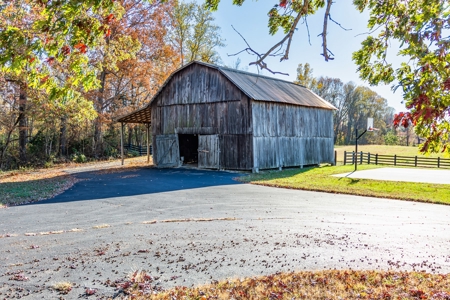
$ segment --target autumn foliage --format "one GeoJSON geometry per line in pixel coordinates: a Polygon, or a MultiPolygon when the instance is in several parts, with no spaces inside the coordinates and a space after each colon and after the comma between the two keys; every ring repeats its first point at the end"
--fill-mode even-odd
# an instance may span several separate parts
{"type": "Polygon", "coordinates": [[[142,271],[134,273],[129,280],[118,283],[118,287],[123,289],[132,299],[284,299],[408,299],[450,299],[450,278],[444,274],[432,274],[417,272],[371,271],[339,270],[328,271],[277,273],[272,275],[241,279],[227,280],[193,288],[179,287],[163,291],[154,283],[157,279],[142,271]]]}

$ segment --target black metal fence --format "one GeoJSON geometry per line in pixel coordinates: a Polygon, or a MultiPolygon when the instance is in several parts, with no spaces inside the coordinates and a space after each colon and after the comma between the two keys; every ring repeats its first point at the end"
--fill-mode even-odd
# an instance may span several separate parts
{"type": "Polygon", "coordinates": [[[450,168],[450,159],[440,158],[434,158],[419,156],[414,156],[386,155],[374,154],[362,152],[362,151],[357,153],[344,151],[344,165],[349,164],[354,164],[355,160],[358,164],[366,164],[387,165],[402,166],[417,167],[446,168],[450,168]]]}
{"type": "MultiPolygon", "coordinates": [[[[139,153],[140,156],[145,155],[147,155],[147,146],[138,145],[128,144],[126,145],[124,145],[124,149],[125,149],[128,151],[133,151],[139,153]]],[[[152,145],[150,145],[150,156],[152,153],[152,145]]]]}

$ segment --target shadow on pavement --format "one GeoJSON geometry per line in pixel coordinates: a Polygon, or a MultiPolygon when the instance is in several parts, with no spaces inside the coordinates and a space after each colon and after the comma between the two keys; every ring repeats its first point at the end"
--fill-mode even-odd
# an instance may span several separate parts
{"type": "Polygon", "coordinates": [[[73,174],[74,177],[80,180],[72,187],[63,193],[51,199],[25,204],[23,205],[36,205],[68,202],[100,199],[158,193],[181,190],[207,187],[240,184],[232,178],[242,176],[243,174],[218,171],[202,170],[177,168],[175,169],[159,169],[151,168],[137,168],[129,170],[107,170],[82,172],[73,174]]]}

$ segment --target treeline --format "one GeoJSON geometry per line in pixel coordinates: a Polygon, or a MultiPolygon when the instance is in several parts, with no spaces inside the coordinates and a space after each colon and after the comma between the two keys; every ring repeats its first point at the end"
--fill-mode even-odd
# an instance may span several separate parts
{"type": "Polygon", "coordinates": [[[395,113],[395,109],[389,106],[387,100],[376,93],[367,87],[355,85],[353,82],[344,83],[340,78],[320,77],[314,77],[312,67],[308,63],[298,65],[296,83],[301,84],[309,88],[317,94],[334,105],[338,109],[334,114],[334,136],[336,145],[347,145],[354,144],[355,139],[356,129],[361,133],[367,127],[367,118],[373,118],[376,131],[363,135],[358,142],[362,144],[412,145],[411,144],[419,144],[411,126],[407,129],[394,129],[393,122],[395,113]]]}
{"type": "MultiPolygon", "coordinates": [[[[73,97],[65,97],[52,101],[56,95],[48,95],[53,89],[35,89],[33,83],[28,81],[30,77],[19,76],[0,68],[0,170],[11,169],[31,165],[50,165],[56,162],[73,161],[82,162],[91,159],[102,159],[118,156],[120,141],[119,125],[114,123],[114,119],[141,107],[148,102],[160,86],[173,71],[192,60],[199,60],[211,63],[220,63],[221,61],[216,49],[225,45],[220,36],[220,28],[214,24],[214,19],[210,11],[195,2],[185,2],[169,1],[164,3],[133,0],[121,0],[122,18],[118,20],[114,18],[101,21],[108,24],[105,42],[94,49],[88,49],[82,44],[62,47],[61,55],[67,55],[74,52],[87,53],[89,59],[88,64],[95,70],[96,87],[87,92],[82,87],[90,84],[88,75],[83,77],[83,82],[75,82],[72,86],[81,86],[73,91],[73,97]]],[[[19,1],[23,5],[19,5],[15,4],[7,5],[0,8],[0,28],[18,28],[30,33],[34,23],[40,19],[39,7],[35,8],[26,1],[19,1]]],[[[45,61],[46,66],[59,74],[52,74],[63,83],[78,80],[73,74],[84,70],[71,70],[68,62],[62,62],[49,56],[45,61]]],[[[125,142],[140,145],[145,143],[145,128],[140,125],[129,124],[126,128],[125,142]]],[[[0,29],[0,42],[4,45],[12,46],[5,29],[0,29]]],[[[26,50],[27,36],[24,43],[16,47],[18,52],[26,50]]],[[[48,77],[38,79],[41,86],[48,77]]],[[[34,59],[31,55],[28,62],[31,66],[34,59]]],[[[28,37],[32,39],[40,39],[38,35],[28,37]]],[[[44,43],[52,42],[45,38],[44,43]]]]}

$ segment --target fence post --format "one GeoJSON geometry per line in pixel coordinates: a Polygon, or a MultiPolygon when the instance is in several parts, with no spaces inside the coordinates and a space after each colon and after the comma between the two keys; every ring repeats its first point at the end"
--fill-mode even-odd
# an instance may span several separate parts
{"type": "Polygon", "coordinates": [[[417,167],[417,164],[418,158],[419,157],[415,156],[415,167],[417,167]]]}
{"type": "Polygon", "coordinates": [[[361,150],[360,155],[360,165],[362,165],[363,161],[363,153],[361,150]]]}
{"type": "Polygon", "coordinates": [[[375,157],[375,164],[378,165],[378,154],[376,154],[375,157]]]}
{"type": "Polygon", "coordinates": [[[335,149],[334,154],[334,164],[336,167],[337,163],[337,152],[335,149]]]}
{"type": "Polygon", "coordinates": [[[347,156],[347,152],[345,150],[344,152],[344,165],[346,165],[347,156]]]}
{"type": "Polygon", "coordinates": [[[394,166],[396,166],[396,161],[397,155],[394,155],[394,166]]]}
{"type": "Polygon", "coordinates": [[[437,165],[439,169],[440,167],[440,157],[438,157],[437,161],[437,165]]]}
{"type": "Polygon", "coordinates": [[[371,155],[369,151],[368,156],[368,164],[370,164],[370,159],[371,155]]]}

